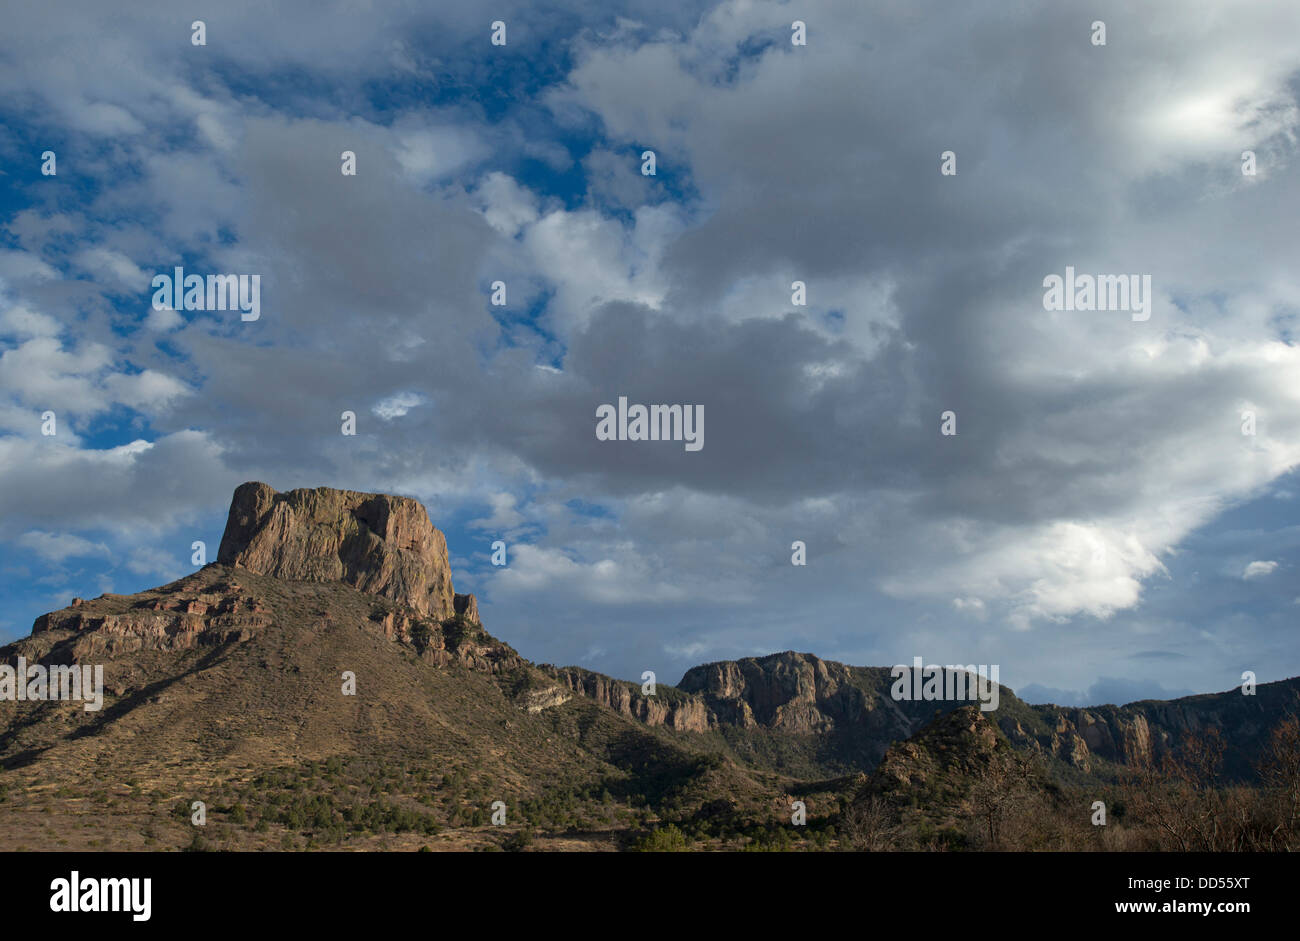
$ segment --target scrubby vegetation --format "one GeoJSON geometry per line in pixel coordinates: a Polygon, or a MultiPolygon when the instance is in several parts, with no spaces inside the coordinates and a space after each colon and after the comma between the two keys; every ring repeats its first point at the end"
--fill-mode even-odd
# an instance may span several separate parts
{"type": "Polygon", "coordinates": [[[1222,771],[1224,744],[1216,730],[1190,736],[1182,749],[1104,786],[1057,785],[1048,775],[1043,764],[1003,748],[994,749],[965,776],[937,775],[914,789],[884,789],[875,780],[863,787],[839,817],[843,848],[867,851],[908,850],[1009,850],[1267,852],[1300,850],[1300,720],[1290,715],[1274,728],[1254,784],[1226,783],[1222,771]]]}

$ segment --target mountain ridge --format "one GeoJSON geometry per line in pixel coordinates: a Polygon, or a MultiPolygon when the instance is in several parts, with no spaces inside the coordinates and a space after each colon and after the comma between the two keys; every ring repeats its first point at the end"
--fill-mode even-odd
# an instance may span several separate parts
{"type": "MultiPolygon", "coordinates": [[[[410,800],[382,811],[426,830],[474,819],[493,792],[535,815],[560,783],[606,825],[603,793],[639,821],[672,813],[712,834],[721,819],[778,820],[794,794],[833,808],[911,739],[958,710],[978,712],[971,729],[992,728],[1019,753],[1038,760],[1063,780],[1111,781],[1172,754],[1190,737],[1214,728],[1230,743],[1224,767],[1230,776],[1249,777],[1269,731],[1296,699],[1300,679],[1260,685],[1255,698],[1223,693],[1088,709],[1028,705],[1000,686],[998,710],[985,714],[966,701],[895,701],[891,667],[854,667],[796,651],[701,664],[686,671],[677,687],[659,684],[651,696],[635,684],[578,667],[532,663],[482,628],[474,596],[453,591],[445,540],[416,500],[325,488],[278,492],[252,481],[236,489],[218,560],[174,582],[132,595],[107,594],[37,617],[30,635],[0,649],[0,662],[52,665],[103,662],[104,709],[90,714],[63,702],[0,703],[0,770],[38,795],[63,790],[55,781],[97,782],[95,794],[128,775],[148,782],[155,801],[212,787],[254,799],[270,768],[312,768],[350,756],[385,756],[410,800]],[[450,782],[432,807],[416,793],[432,767],[450,782]]],[[[320,826],[331,832],[375,799],[365,783],[350,785],[345,806],[333,789],[318,794],[320,826]]],[[[462,828],[460,839],[484,846],[481,832],[462,828]]]]}

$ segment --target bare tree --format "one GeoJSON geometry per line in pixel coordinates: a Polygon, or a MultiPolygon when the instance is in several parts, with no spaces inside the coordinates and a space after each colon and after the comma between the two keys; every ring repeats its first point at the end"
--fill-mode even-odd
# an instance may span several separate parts
{"type": "Polygon", "coordinates": [[[896,848],[901,831],[895,810],[888,800],[877,794],[862,794],[849,805],[842,815],[842,835],[849,848],[860,851],[877,852],[886,851],[896,848]]]}
{"type": "Polygon", "coordinates": [[[1269,793],[1272,815],[1268,849],[1294,851],[1300,841],[1300,719],[1294,714],[1288,714],[1273,730],[1268,748],[1258,768],[1263,785],[1269,793]]]}
{"type": "Polygon", "coordinates": [[[974,815],[980,822],[990,849],[996,849],[1002,836],[1003,824],[1007,816],[1020,802],[1025,792],[1027,769],[1011,752],[1010,747],[997,747],[988,756],[988,760],[982,763],[977,773],[968,799],[974,815]]]}
{"type": "Polygon", "coordinates": [[[1225,746],[1219,731],[1212,728],[1205,732],[1188,736],[1179,754],[1167,754],[1158,765],[1150,763],[1139,769],[1132,791],[1133,802],[1140,820],[1151,827],[1160,844],[1181,851],[1217,852],[1249,850],[1249,822],[1254,813],[1251,794],[1220,787],[1218,779],[1225,746]]]}

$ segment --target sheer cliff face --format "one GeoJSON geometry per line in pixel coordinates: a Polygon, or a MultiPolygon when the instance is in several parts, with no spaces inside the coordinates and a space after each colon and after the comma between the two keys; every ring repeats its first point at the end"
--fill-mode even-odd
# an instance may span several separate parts
{"type": "Polygon", "coordinates": [[[235,492],[217,561],[281,579],[304,581],[341,581],[368,593],[380,595],[439,620],[456,614],[445,536],[431,524],[424,507],[413,499],[324,488],[277,492],[265,484],[252,482],[241,485],[235,492]]]}
{"type": "Polygon", "coordinates": [[[856,719],[867,709],[866,696],[852,684],[851,668],[810,655],[789,651],[764,657],[712,663],[688,669],[678,687],[703,698],[713,710],[732,724],[748,727],[756,725],[802,733],[824,732],[833,727],[837,720],[856,719]]]}

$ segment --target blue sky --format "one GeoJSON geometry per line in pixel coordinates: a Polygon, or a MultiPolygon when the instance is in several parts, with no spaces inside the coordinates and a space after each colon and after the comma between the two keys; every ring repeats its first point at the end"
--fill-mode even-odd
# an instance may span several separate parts
{"type": "Polygon", "coordinates": [[[1100,3],[1085,15],[1047,2],[1025,6],[738,2],[508,5],[485,17],[475,5],[228,5],[206,16],[207,45],[191,45],[190,14],[150,2],[113,15],[90,3],[14,11],[0,43],[0,641],[26,635],[35,617],[76,597],[149,588],[187,573],[194,539],[215,556],[231,491],[243,480],[403,493],[422,500],[448,537],[457,589],[478,594],[486,626],[530,658],[673,682],[694,663],[794,648],[857,664],[999,663],[1002,681],[1032,700],[1084,704],[1229,689],[1250,669],[1264,682],[1299,674],[1300,354],[1295,342],[1300,283],[1294,260],[1300,72],[1292,12],[1271,4],[1100,3]],[[635,402],[704,404],[707,445],[596,441],[594,409],[623,395],[635,402]],[[150,309],[150,278],[180,265],[190,272],[259,274],[263,316],[150,309]],[[1152,275],[1152,315],[1044,310],[1042,279],[1065,270],[1152,275]],[[509,544],[506,568],[487,562],[495,539],[509,544]],[[1108,22],[1107,46],[1090,43],[1092,19],[1108,22]],[[342,410],[358,414],[358,435],[339,434],[342,410]],[[807,542],[808,566],[790,565],[792,541],[807,542]],[[504,309],[487,300],[494,280],[509,286],[504,309]],[[792,20],[807,22],[808,45],[790,44],[792,20]],[[357,176],[339,173],[341,151],[357,153],[357,176]],[[494,18],[507,22],[507,45],[489,43],[494,18]],[[57,436],[39,433],[46,408],[58,414],[57,436]],[[43,151],[57,152],[57,176],[40,174],[43,151]],[[957,436],[939,434],[945,410],[957,412],[957,436]],[[957,153],[957,175],[939,173],[944,150],[957,153]],[[792,281],[806,282],[808,305],[792,304],[792,281]],[[645,149],[656,152],[656,176],[640,173],[645,149]],[[1256,435],[1241,434],[1242,412],[1257,414],[1256,435]]]}

